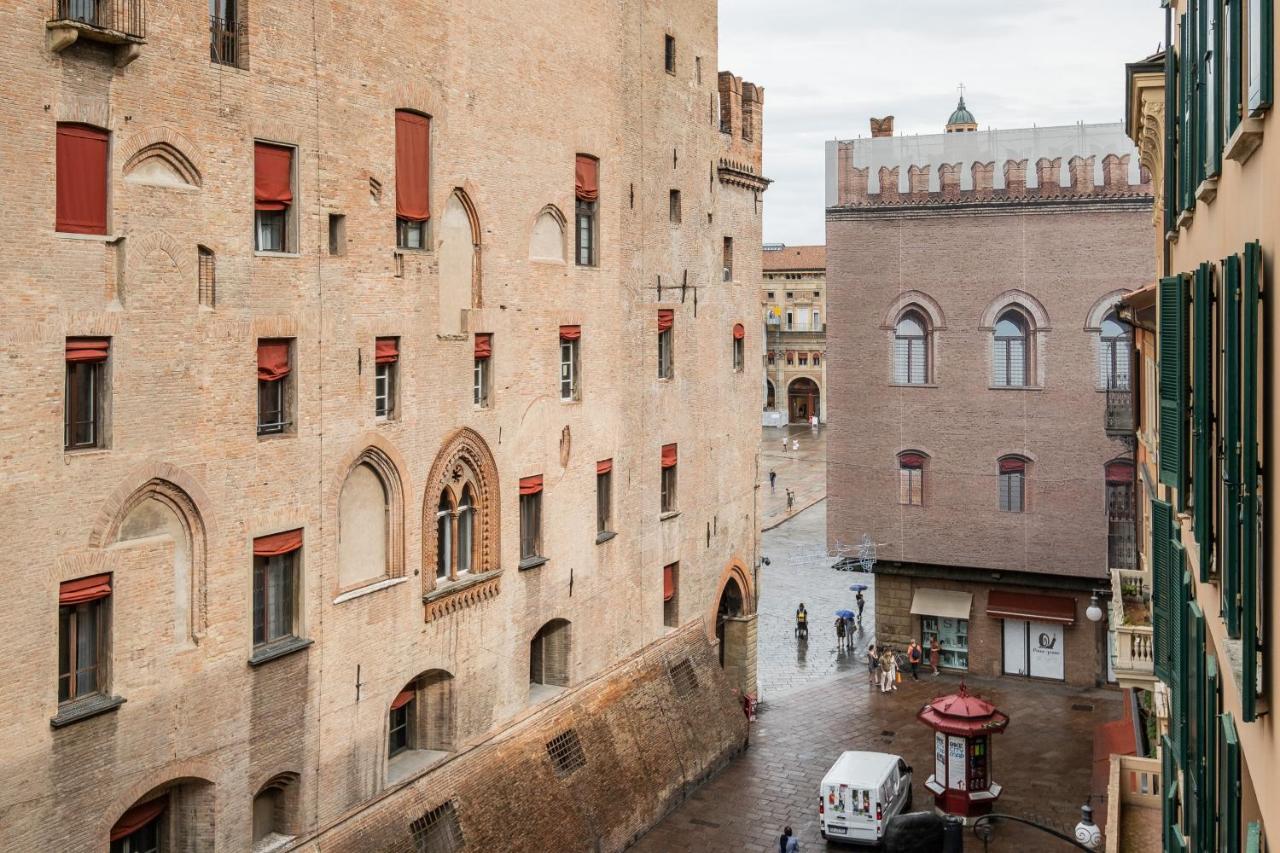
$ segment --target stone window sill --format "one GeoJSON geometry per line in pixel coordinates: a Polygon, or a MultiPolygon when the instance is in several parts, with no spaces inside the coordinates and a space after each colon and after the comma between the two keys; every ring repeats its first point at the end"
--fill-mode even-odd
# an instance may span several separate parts
{"type": "Polygon", "coordinates": [[[539,567],[548,562],[548,558],[538,555],[534,555],[522,559],[518,565],[518,571],[524,571],[533,569],[539,567]]]}
{"type": "Polygon", "coordinates": [[[121,236],[112,234],[88,234],[68,232],[55,232],[55,236],[61,239],[112,244],[119,242],[122,238],[121,236]]]}
{"type": "Polygon", "coordinates": [[[1211,203],[1216,197],[1218,185],[1218,179],[1216,176],[1204,179],[1197,188],[1196,195],[1197,200],[1207,205],[1211,203]]]}
{"type": "Polygon", "coordinates": [[[889,387],[902,388],[937,388],[940,386],[936,383],[911,383],[891,382],[889,387]]]}
{"type": "Polygon", "coordinates": [[[660,514],[660,521],[664,521],[672,519],[677,517],[680,515],[680,511],[668,511],[660,514]]]}
{"type": "Polygon", "coordinates": [[[343,592],[334,598],[332,603],[336,605],[362,597],[369,594],[401,584],[407,581],[407,577],[393,577],[379,580],[357,588],[343,592]]]}
{"type": "Polygon", "coordinates": [[[301,258],[301,254],[297,252],[279,252],[255,250],[253,255],[260,258],[292,258],[294,259],[301,258]]]}
{"type": "Polygon", "coordinates": [[[595,540],[596,544],[602,544],[616,537],[616,532],[606,530],[598,533],[595,540]]]}
{"type": "Polygon", "coordinates": [[[1242,165],[1250,159],[1253,154],[1261,145],[1263,136],[1263,119],[1254,116],[1244,118],[1229,140],[1224,151],[1224,157],[1242,165]]]}
{"type": "Polygon", "coordinates": [[[271,832],[256,842],[253,847],[251,853],[277,853],[290,847],[296,836],[286,835],[279,833],[271,832]]]}
{"type": "Polygon", "coordinates": [[[1182,210],[1176,219],[1176,224],[1179,229],[1187,227],[1190,225],[1194,218],[1194,212],[1191,210],[1182,210]]]}
{"type": "Polygon", "coordinates": [[[437,580],[437,586],[423,596],[423,601],[429,603],[465,590],[471,587],[485,582],[498,576],[499,572],[495,569],[487,572],[476,574],[465,574],[454,580],[437,580]]]}
{"type": "Polygon", "coordinates": [[[314,642],[309,638],[290,637],[257,647],[248,661],[250,667],[256,667],[272,661],[306,649],[314,642]]]}
{"type": "Polygon", "coordinates": [[[102,694],[95,694],[90,696],[60,705],[57,715],[50,719],[51,726],[56,729],[115,710],[127,701],[122,697],[102,694]]]}
{"type": "Polygon", "coordinates": [[[1035,385],[1013,386],[1002,386],[990,385],[988,390],[1001,391],[1042,391],[1044,390],[1043,386],[1035,385]]]}

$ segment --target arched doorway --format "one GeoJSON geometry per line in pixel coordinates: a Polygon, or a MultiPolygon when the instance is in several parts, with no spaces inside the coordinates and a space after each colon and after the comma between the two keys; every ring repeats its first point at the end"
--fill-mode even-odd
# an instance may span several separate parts
{"type": "Polygon", "coordinates": [[[788,388],[788,417],[791,422],[808,422],[810,418],[815,416],[820,417],[820,392],[816,382],[806,377],[801,377],[792,381],[788,388]]]}
{"type": "Polygon", "coordinates": [[[776,394],[775,387],[772,380],[766,380],[766,389],[765,410],[774,410],[776,403],[776,394]]]}
{"type": "Polygon", "coordinates": [[[744,598],[742,590],[736,579],[731,576],[725,584],[717,607],[716,628],[716,635],[719,646],[719,661],[721,666],[725,666],[725,624],[727,619],[744,615],[744,598]]]}

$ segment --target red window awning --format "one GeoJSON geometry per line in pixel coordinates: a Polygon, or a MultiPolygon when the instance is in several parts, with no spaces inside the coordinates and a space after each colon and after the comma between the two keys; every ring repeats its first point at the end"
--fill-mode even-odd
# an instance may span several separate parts
{"type": "Polygon", "coordinates": [[[663,601],[670,601],[674,596],[674,564],[664,566],[663,571],[663,601]]]}
{"type": "Polygon", "coordinates": [[[392,337],[377,338],[375,348],[375,356],[377,364],[391,363],[398,361],[398,338],[392,337]]]}
{"type": "Polygon", "coordinates": [[[262,143],[255,143],[255,177],[254,181],[255,201],[255,209],[259,211],[282,211],[288,209],[293,200],[292,185],[292,166],[293,148],[262,143]]]}
{"type": "Polygon", "coordinates": [[[541,493],[543,486],[543,478],[541,474],[522,478],[519,484],[519,492],[520,496],[536,494],[541,493]]]}
{"type": "Polygon", "coordinates": [[[745,337],[745,329],[742,323],[738,323],[733,325],[733,339],[740,340],[745,337]]]}
{"type": "Polygon", "coordinates": [[[107,131],[81,124],[58,124],[56,135],[56,212],[56,230],[63,233],[107,234],[108,141],[110,136],[107,131]]]}
{"type": "Polygon", "coordinates": [[[569,341],[578,340],[581,336],[581,327],[578,325],[561,325],[559,328],[559,336],[561,341],[569,341]]]}
{"type": "Polygon", "coordinates": [[[258,341],[258,380],[263,381],[276,381],[282,379],[290,373],[289,341],[280,339],[263,339],[258,341]]]}
{"type": "Polygon", "coordinates": [[[996,618],[1007,618],[1057,622],[1068,624],[1075,624],[1075,600],[1070,597],[999,590],[991,590],[988,595],[986,614],[996,618]]]}
{"type": "Polygon", "coordinates": [[[1105,468],[1105,474],[1106,482],[1110,484],[1128,484],[1133,482],[1134,474],[1134,463],[1122,460],[1108,463],[1105,468]]]}
{"type": "Polygon", "coordinates": [[[288,531],[255,538],[253,542],[254,556],[268,557],[282,555],[300,549],[303,541],[303,532],[300,528],[295,530],[288,531]]]}
{"type": "Polygon", "coordinates": [[[900,468],[915,469],[919,469],[923,467],[925,457],[919,454],[911,453],[904,453],[899,455],[898,459],[900,468]]]}
{"type": "Polygon", "coordinates": [[[110,338],[67,338],[65,346],[65,361],[70,362],[102,362],[106,360],[109,354],[110,338]]]}
{"type": "Polygon", "coordinates": [[[423,222],[429,220],[429,195],[430,121],[426,116],[398,109],[395,115],[396,139],[396,212],[398,218],[414,222],[423,222]]]}
{"type": "Polygon", "coordinates": [[[415,698],[415,691],[411,688],[407,688],[400,692],[393,701],[390,707],[392,711],[397,710],[407,704],[415,698]]]}
{"type": "Polygon", "coordinates": [[[672,328],[674,324],[674,309],[658,309],[658,332],[661,333],[672,328]]]}
{"type": "Polygon", "coordinates": [[[661,455],[661,467],[665,469],[673,467],[677,464],[677,444],[673,443],[662,446],[661,455]]]}
{"type": "Polygon", "coordinates": [[[168,796],[166,795],[131,808],[120,818],[112,828],[109,841],[114,842],[126,838],[158,818],[168,805],[168,796]]]}
{"type": "Polygon", "coordinates": [[[575,195],[578,201],[593,202],[598,200],[599,185],[598,174],[598,160],[590,155],[577,154],[575,164],[575,195]]]}
{"type": "Polygon", "coordinates": [[[601,475],[609,473],[612,471],[613,463],[611,457],[610,459],[602,460],[597,462],[597,475],[601,475]]]}
{"type": "Polygon", "coordinates": [[[88,602],[107,597],[111,594],[111,577],[109,573],[100,574],[62,582],[59,589],[59,605],[71,605],[88,602]]]}
{"type": "Polygon", "coordinates": [[[1018,458],[1005,458],[998,461],[998,466],[1000,474],[1025,473],[1026,461],[1018,458]]]}
{"type": "Polygon", "coordinates": [[[491,333],[476,333],[474,345],[474,359],[487,359],[491,357],[492,349],[491,333]]]}

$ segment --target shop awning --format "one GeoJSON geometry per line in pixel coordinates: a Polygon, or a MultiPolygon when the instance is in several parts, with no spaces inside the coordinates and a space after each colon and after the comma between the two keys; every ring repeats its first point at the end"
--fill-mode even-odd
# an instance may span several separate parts
{"type": "Polygon", "coordinates": [[[988,593],[987,615],[997,618],[1008,618],[1058,622],[1066,624],[1075,624],[1075,600],[1069,597],[993,590],[988,593]]]}
{"type": "Polygon", "coordinates": [[[973,594],[957,591],[927,588],[915,589],[910,613],[914,615],[924,615],[944,618],[969,619],[973,594]]]}

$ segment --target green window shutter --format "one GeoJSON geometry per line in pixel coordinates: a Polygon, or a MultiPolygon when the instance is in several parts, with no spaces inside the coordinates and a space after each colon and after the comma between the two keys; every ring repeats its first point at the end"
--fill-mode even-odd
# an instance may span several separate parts
{"type": "Polygon", "coordinates": [[[1173,745],[1167,736],[1161,736],[1160,747],[1162,767],[1161,782],[1162,828],[1163,850],[1167,853],[1177,849],[1175,839],[1178,834],[1177,823],[1177,770],[1175,762],[1173,745]]]}
{"type": "Polygon", "coordinates": [[[1199,31],[1200,82],[1201,94],[1200,102],[1203,175],[1207,177],[1216,176],[1220,170],[1221,152],[1220,119],[1222,95],[1221,78],[1219,71],[1220,53],[1220,20],[1218,16],[1219,0],[1209,0],[1200,4],[1201,21],[1199,31]]]}
{"type": "Polygon", "coordinates": [[[1169,578],[1172,573],[1170,565],[1170,532],[1172,528],[1172,508],[1170,504],[1159,500],[1151,500],[1151,529],[1150,533],[1152,564],[1152,579],[1154,606],[1153,617],[1154,621],[1153,636],[1155,656],[1154,664],[1156,677],[1167,684],[1172,684],[1171,627],[1172,608],[1169,598],[1169,578]]]}
{"type": "Polygon", "coordinates": [[[1231,136],[1240,122],[1242,106],[1241,93],[1241,62],[1243,58],[1242,39],[1242,5],[1246,0],[1223,0],[1223,10],[1224,20],[1220,67],[1224,76],[1223,133],[1224,144],[1231,136]]]}
{"type": "Polygon", "coordinates": [[[1179,99],[1177,107],[1179,130],[1179,169],[1181,204],[1181,210],[1191,210],[1194,206],[1193,164],[1195,156],[1191,138],[1191,113],[1190,106],[1192,99],[1190,68],[1193,64],[1193,55],[1190,48],[1190,32],[1188,15],[1184,14],[1180,16],[1179,30],[1180,42],[1178,53],[1179,99]]]}
{"type": "Polygon", "coordinates": [[[1220,715],[1220,739],[1219,744],[1220,760],[1218,783],[1218,802],[1222,805],[1219,835],[1219,853],[1240,853],[1241,841],[1240,810],[1240,766],[1239,743],[1233,719],[1230,713],[1220,715]]]}
{"type": "Polygon", "coordinates": [[[1186,353],[1186,317],[1187,289],[1185,280],[1180,275],[1160,279],[1158,294],[1158,329],[1159,419],[1158,423],[1160,482],[1178,490],[1180,502],[1185,501],[1185,436],[1187,388],[1186,353]]]}
{"type": "MultiPolygon", "coordinates": [[[[1216,807],[1217,767],[1217,737],[1214,729],[1218,715],[1219,676],[1215,657],[1209,653],[1205,660],[1205,679],[1202,699],[1201,718],[1204,724],[1204,773],[1205,785],[1202,789],[1204,796],[1203,806],[1205,818],[1201,826],[1202,839],[1200,849],[1206,851],[1215,851],[1217,847],[1217,811],[1216,807]]],[[[1204,636],[1203,614],[1201,614],[1200,630],[1204,636]]]]}
{"type": "Polygon", "coordinates": [[[1198,544],[1199,580],[1209,581],[1211,563],[1214,508],[1212,504],[1213,480],[1212,414],[1213,400],[1212,377],[1212,343],[1211,310],[1212,266],[1204,262],[1196,271],[1193,288],[1193,341],[1192,470],[1194,534],[1198,544]]]}
{"type": "Polygon", "coordinates": [[[1255,821],[1248,825],[1245,851],[1248,853],[1262,853],[1261,842],[1261,824],[1255,821]]]}
{"type": "Polygon", "coordinates": [[[1178,180],[1179,169],[1177,157],[1177,122],[1173,120],[1172,112],[1177,102],[1178,84],[1175,52],[1170,45],[1165,52],[1165,96],[1164,183],[1164,228],[1166,233],[1176,231],[1176,216],[1181,204],[1178,180]]]}
{"type": "Polygon", "coordinates": [[[1195,841],[1203,838],[1203,830],[1206,820],[1212,820],[1212,813],[1206,814],[1205,746],[1204,655],[1204,623],[1202,611],[1194,601],[1189,601],[1185,609],[1187,622],[1186,671],[1185,690],[1187,699],[1186,712],[1188,737],[1186,786],[1188,791],[1184,813],[1187,837],[1195,841]]]}
{"type": "Polygon", "coordinates": [[[1224,258],[1221,307],[1222,325],[1220,338],[1223,347],[1219,423],[1221,443],[1223,483],[1221,492],[1220,564],[1222,616],[1226,619],[1228,636],[1237,639],[1240,635],[1239,600],[1240,544],[1239,506],[1240,478],[1240,263],[1237,254],[1224,258]]]}
{"type": "Polygon", "coordinates": [[[1259,510],[1260,475],[1258,469],[1258,402],[1260,299],[1262,256],[1260,243],[1254,242],[1245,246],[1242,290],[1241,421],[1240,522],[1240,599],[1243,668],[1241,689],[1243,722],[1255,722],[1259,677],[1260,633],[1265,624],[1266,595],[1260,584],[1259,557],[1261,538],[1261,521],[1259,510]]]}
{"type": "Polygon", "coordinates": [[[1189,649],[1189,634],[1187,622],[1190,585],[1190,578],[1186,571],[1185,553],[1181,543],[1175,540],[1171,548],[1171,618],[1172,634],[1171,639],[1173,682],[1170,686],[1173,699],[1171,728],[1174,734],[1179,765],[1187,774],[1191,773],[1189,726],[1189,676],[1188,671],[1189,649]]]}
{"type": "Polygon", "coordinates": [[[1248,89],[1248,109],[1255,114],[1271,105],[1273,97],[1274,60],[1274,37],[1273,0],[1249,0],[1248,89]]]}

